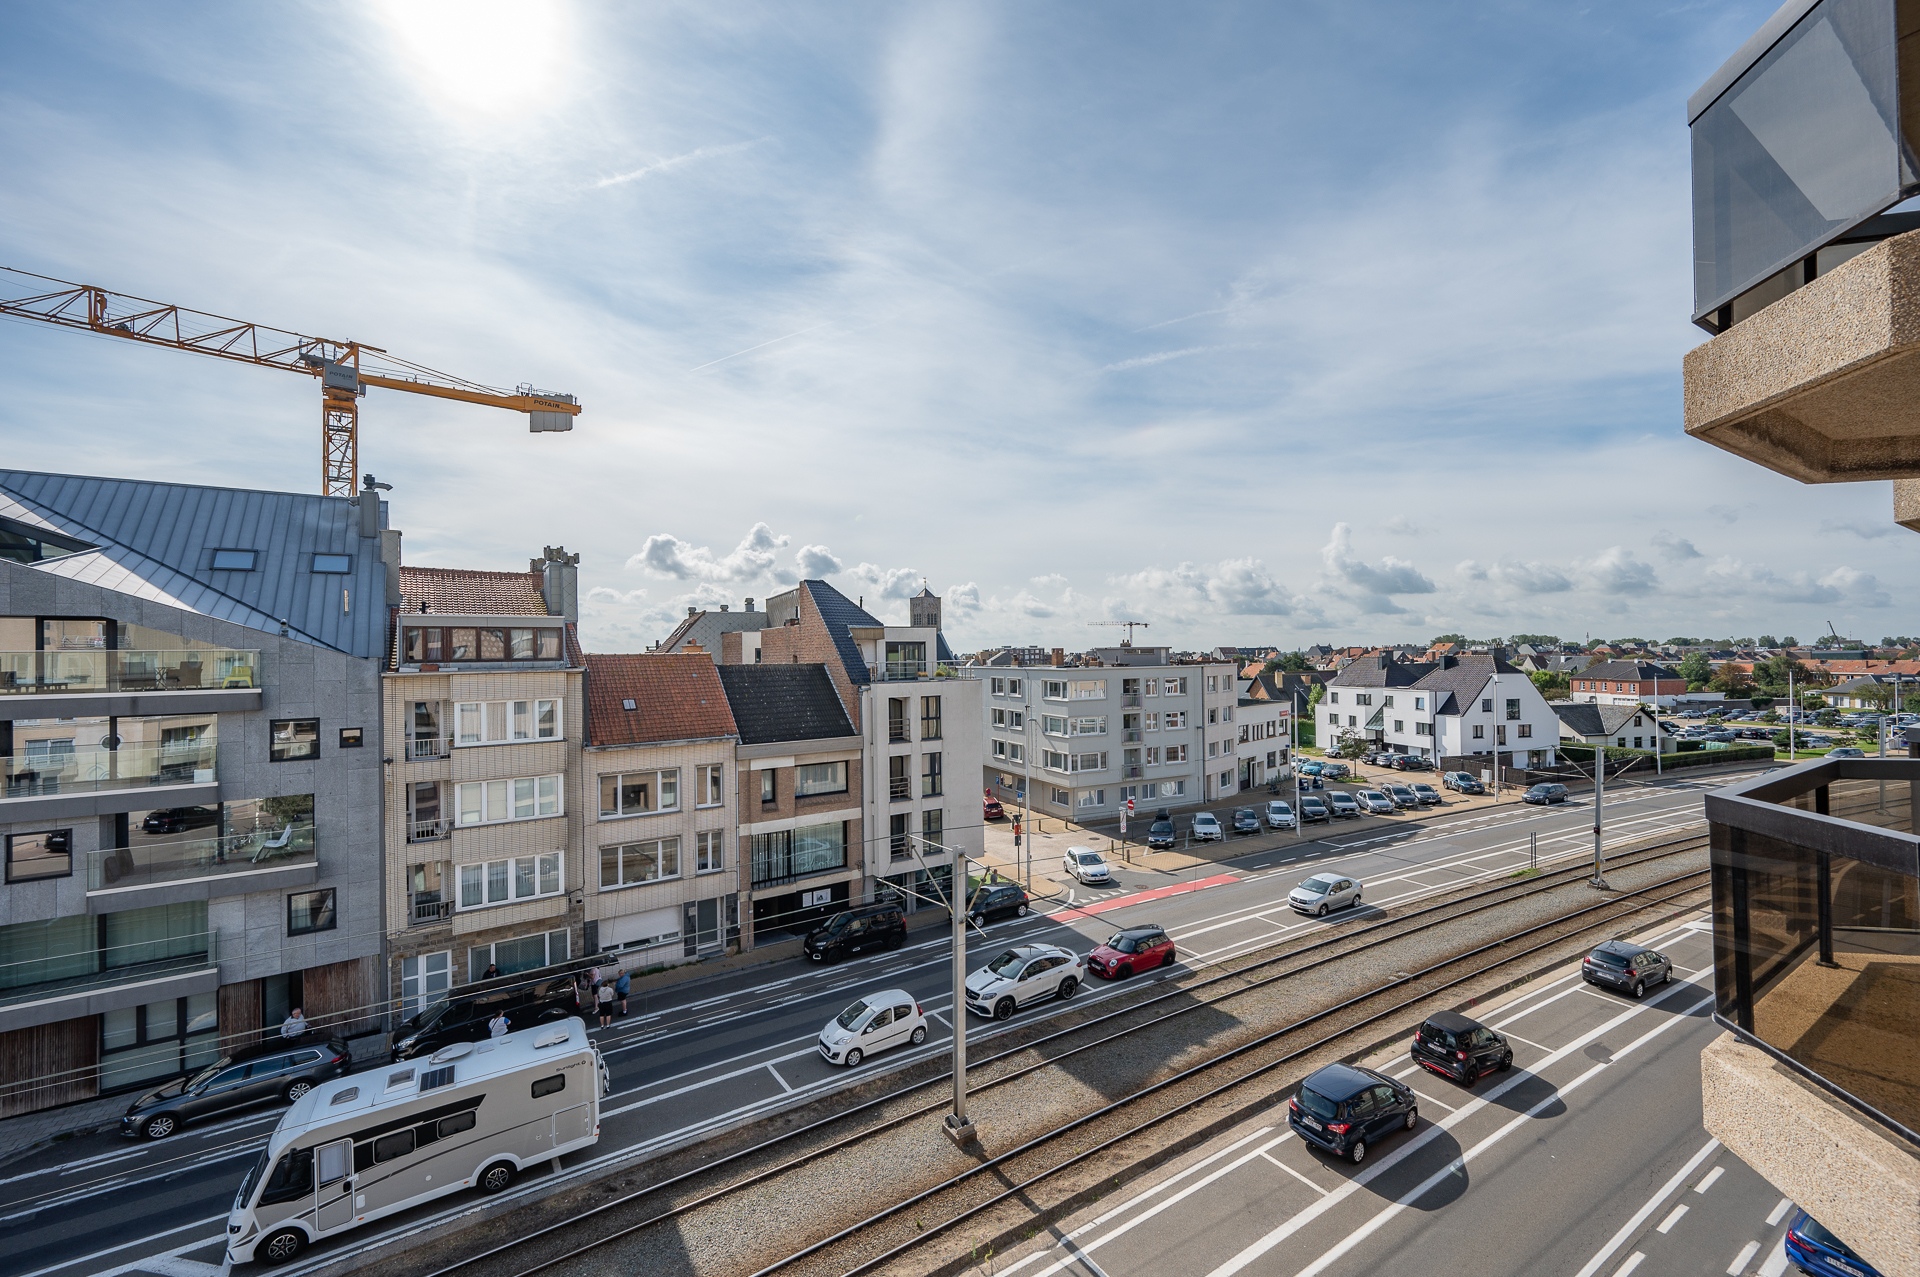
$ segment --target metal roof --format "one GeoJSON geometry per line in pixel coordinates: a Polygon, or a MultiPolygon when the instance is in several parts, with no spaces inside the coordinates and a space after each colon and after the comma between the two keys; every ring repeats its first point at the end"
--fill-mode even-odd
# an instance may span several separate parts
{"type": "Polygon", "coordinates": [[[386,639],[385,572],[377,540],[359,536],[359,512],[347,498],[9,470],[0,472],[0,515],[92,542],[96,550],[32,563],[29,567],[275,634],[284,624],[290,637],[357,656],[377,657],[386,639]],[[215,549],[255,551],[253,571],[217,570],[211,566],[215,549]],[[343,574],[313,572],[313,555],[350,555],[350,570],[343,574]]]}

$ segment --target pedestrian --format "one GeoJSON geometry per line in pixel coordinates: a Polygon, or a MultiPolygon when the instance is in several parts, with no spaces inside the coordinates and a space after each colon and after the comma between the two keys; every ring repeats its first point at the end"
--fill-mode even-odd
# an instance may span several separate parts
{"type": "Polygon", "coordinates": [[[614,985],[614,989],[619,1002],[619,1014],[624,1019],[628,1014],[628,1001],[631,985],[630,973],[623,969],[614,985]]]}
{"type": "Polygon", "coordinates": [[[602,984],[597,992],[599,1027],[605,1028],[611,1026],[615,994],[613,986],[609,984],[602,984]]]}
{"type": "Polygon", "coordinates": [[[501,973],[499,969],[495,963],[490,962],[483,972],[481,980],[489,980],[499,977],[501,973]]]}
{"type": "Polygon", "coordinates": [[[300,1007],[294,1007],[284,1021],[280,1029],[281,1035],[288,1040],[301,1038],[307,1031],[307,1022],[300,1007]]]}
{"type": "Polygon", "coordinates": [[[488,1023],[489,1034],[491,1038],[500,1038],[506,1035],[510,1030],[510,1021],[505,1011],[501,1010],[496,1012],[488,1023]]]}
{"type": "Polygon", "coordinates": [[[587,976],[588,982],[590,987],[597,990],[602,981],[600,969],[596,963],[588,969],[587,976]]]}

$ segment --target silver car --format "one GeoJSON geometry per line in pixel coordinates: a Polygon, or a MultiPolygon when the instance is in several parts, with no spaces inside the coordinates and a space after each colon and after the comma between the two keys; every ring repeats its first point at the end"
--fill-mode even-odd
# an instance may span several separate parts
{"type": "Polygon", "coordinates": [[[1355,878],[1329,872],[1314,875],[1289,892],[1288,903],[1296,912],[1321,917],[1335,910],[1356,906],[1361,903],[1361,885],[1355,878]]]}
{"type": "Polygon", "coordinates": [[[1267,804],[1266,820],[1270,829],[1294,829],[1298,827],[1297,818],[1288,801],[1274,800],[1267,804]]]}
{"type": "Polygon", "coordinates": [[[1110,866],[1098,852],[1083,846],[1070,846],[1064,854],[1064,869],[1072,877],[1083,884],[1110,884],[1112,880],[1110,866]]]}
{"type": "Polygon", "coordinates": [[[1371,815],[1380,815],[1393,814],[1397,809],[1396,804],[1386,794],[1376,790],[1362,790],[1355,793],[1354,798],[1362,811],[1371,815]]]}

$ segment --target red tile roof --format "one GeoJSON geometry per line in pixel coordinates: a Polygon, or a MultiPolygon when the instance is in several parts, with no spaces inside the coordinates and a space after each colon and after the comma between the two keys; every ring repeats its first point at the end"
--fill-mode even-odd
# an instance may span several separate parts
{"type": "Polygon", "coordinates": [[[656,654],[586,654],[590,744],[597,745],[636,744],[732,737],[738,734],[718,669],[709,654],[697,652],[656,654]],[[625,709],[627,699],[635,704],[632,710],[625,709]]]}
{"type": "Polygon", "coordinates": [[[427,612],[450,614],[510,615],[548,615],[541,589],[542,579],[539,573],[408,567],[400,567],[401,611],[418,614],[424,602],[427,612]]]}

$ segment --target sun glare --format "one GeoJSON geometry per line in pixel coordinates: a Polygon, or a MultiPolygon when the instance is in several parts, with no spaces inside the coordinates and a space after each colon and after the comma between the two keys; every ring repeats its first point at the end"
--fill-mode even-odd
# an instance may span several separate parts
{"type": "Polygon", "coordinates": [[[553,0],[380,0],[374,10],[396,39],[396,52],[425,94],[456,114],[495,117],[511,112],[537,111],[550,104],[559,84],[569,14],[566,5],[553,0]]]}

